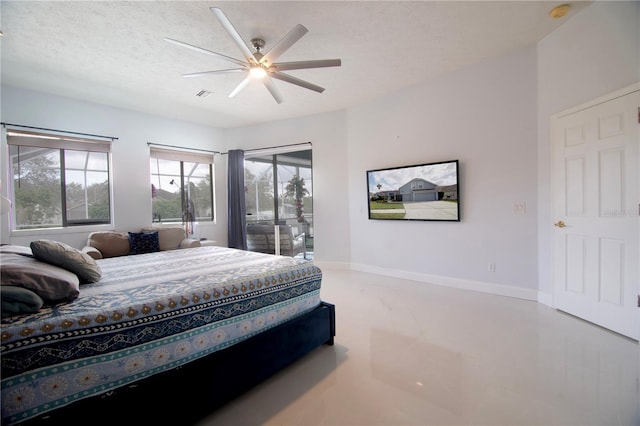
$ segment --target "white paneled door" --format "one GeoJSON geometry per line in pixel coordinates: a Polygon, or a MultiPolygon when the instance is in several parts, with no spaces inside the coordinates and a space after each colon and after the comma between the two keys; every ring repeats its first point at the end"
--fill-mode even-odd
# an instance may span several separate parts
{"type": "Polygon", "coordinates": [[[554,303],[556,308],[637,340],[640,336],[640,310],[637,303],[640,292],[639,215],[640,203],[639,146],[640,93],[639,85],[632,87],[552,117],[554,218],[554,249],[554,303]]]}

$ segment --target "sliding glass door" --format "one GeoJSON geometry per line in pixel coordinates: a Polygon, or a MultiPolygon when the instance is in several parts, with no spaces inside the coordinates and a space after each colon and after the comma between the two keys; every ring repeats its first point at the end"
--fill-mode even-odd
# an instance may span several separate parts
{"type": "Polygon", "coordinates": [[[305,150],[275,154],[252,156],[250,152],[245,155],[244,169],[245,173],[245,197],[247,217],[247,227],[252,224],[291,225],[294,237],[305,232],[305,245],[307,253],[313,251],[312,150],[305,150]]]}

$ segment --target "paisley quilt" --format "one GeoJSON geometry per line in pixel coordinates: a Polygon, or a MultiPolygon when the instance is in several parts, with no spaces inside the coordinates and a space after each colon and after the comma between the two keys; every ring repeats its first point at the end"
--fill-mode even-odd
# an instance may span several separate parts
{"type": "Polygon", "coordinates": [[[110,391],[148,376],[174,368],[236,343],[313,309],[320,304],[321,271],[310,261],[218,247],[207,246],[97,260],[102,270],[102,278],[97,283],[81,285],[80,296],[74,301],[44,308],[34,314],[3,318],[1,322],[1,402],[2,424],[9,425],[37,416],[80,399],[110,391]]]}

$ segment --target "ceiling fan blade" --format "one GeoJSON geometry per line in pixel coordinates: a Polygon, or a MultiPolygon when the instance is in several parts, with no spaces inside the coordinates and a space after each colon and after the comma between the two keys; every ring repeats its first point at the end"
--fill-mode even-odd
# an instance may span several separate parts
{"type": "Polygon", "coordinates": [[[247,75],[229,95],[230,96],[227,97],[232,98],[237,95],[240,91],[244,89],[244,87],[248,84],[251,79],[251,78],[250,74],[247,74],[247,75]]]}
{"type": "Polygon", "coordinates": [[[246,62],[215,52],[205,49],[183,42],[169,38],[164,38],[164,40],[170,43],[183,47],[202,53],[207,54],[213,56],[219,57],[237,64],[237,65],[246,66],[246,62]]]}
{"type": "Polygon", "coordinates": [[[279,91],[273,82],[273,80],[268,76],[263,77],[263,82],[265,86],[269,91],[275,100],[278,104],[282,103],[283,101],[282,97],[279,91]]]}
{"type": "Polygon", "coordinates": [[[271,65],[276,71],[280,71],[302,69],[316,68],[331,67],[336,67],[341,66],[341,59],[327,59],[325,60],[313,60],[303,61],[287,62],[275,63],[271,65]]]}
{"type": "Polygon", "coordinates": [[[321,93],[325,90],[324,88],[313,84],[281,72],[274,72],[269,74],[273,78],[274,78],[311,90],[321,93]]]}
{"type": "Polygon", "coordinates": [[[262,58],[261,62],[265,62],[269,64],[275,61],[279,57],[303,36],[308,32],[307,28],[300,24],[298,24],[288,33],[262,58]]]}
{"type": "Polygon", "coordinates": [[[182,74],[183,77],[198,77],[206,75],[215,74],[219,74],[230,73],[246,71],[246,68],[235,68],[231,69],[215,70],[210,71],[198,72],[192,73],[182,74]]]}
{"type": "Polygon", "coordinates": [[[214,7],[209,8],[214,14],[227,32],[231,37],[237,46],[239,47],[247,62],[251,62],[255,60],[253,54],[231,22],[220,8],[214,7]]]}

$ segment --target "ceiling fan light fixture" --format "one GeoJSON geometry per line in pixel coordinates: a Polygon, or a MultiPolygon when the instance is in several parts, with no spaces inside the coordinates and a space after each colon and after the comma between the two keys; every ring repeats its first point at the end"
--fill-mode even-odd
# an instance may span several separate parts
{"type": "MultiPolygon", "coordinates": [[[[219,74],[235,72],[241,72],[246,73],[244,78],[228,96],[232,98],[240,92],[252,80],[260,80],[272,95],[275,101],[279,104],[283,101],[281,96],[272,80],[277,79],[307,89],[320,93],[324,92],[324,88],[282,72],[283,71],[341,66],[340,59],[313,60],[286,62],[277,62],[277,59],[303,36],[309,31],[304,25],[298,24],[281,39],[265,54],[261,53],[266,43],[262,38],[254,38],[249,41],[255,52],[250,51],[249,44],[247,44],[221,9],[216,7],[209,8],[242,53],[243,60],[239,59],[169,38],[163,38],[167,42],[209,55],[218,57],[236,64],[240,68],[225,69],[182,74],[183,77],[196,77],[214,74],[219,74]]],[[[204,97],[205,93],[201,91],[195,96],[204,97]]]]}
{"type": "Polygon", "coordinates": [[[253,78],[257,79],[261,79],[265,77],[267,75],[267,71],[261,66],[257,65],[250,68],[250,74],[253,78]]]}

